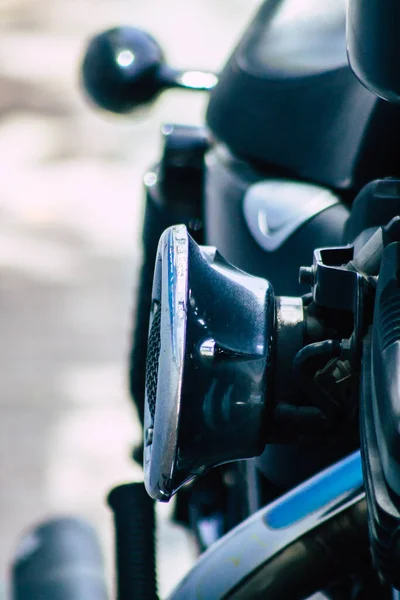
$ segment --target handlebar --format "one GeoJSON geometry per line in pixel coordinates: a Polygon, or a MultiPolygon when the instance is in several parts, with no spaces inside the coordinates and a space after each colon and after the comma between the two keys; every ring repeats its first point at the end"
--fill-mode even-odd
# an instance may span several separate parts
{"type": "Polygon", "coordinates": [[[12,600],[108,600],[108,596],[101,550],[95,531],[89,524],[80,519],[66,517],[46,522],[25,533],[19,543],[12,566],[11,589],[12,600]]]}

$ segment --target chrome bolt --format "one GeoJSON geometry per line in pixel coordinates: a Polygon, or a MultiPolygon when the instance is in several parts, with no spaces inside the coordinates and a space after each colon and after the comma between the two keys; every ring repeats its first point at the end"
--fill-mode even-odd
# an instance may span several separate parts
{"type": "Polygon", "coordinates": [[[148,427],[145,434],[145,443],[146,447],[152,444],[153,438],[153,433],[154,431],[152,427],[148,427]]]}

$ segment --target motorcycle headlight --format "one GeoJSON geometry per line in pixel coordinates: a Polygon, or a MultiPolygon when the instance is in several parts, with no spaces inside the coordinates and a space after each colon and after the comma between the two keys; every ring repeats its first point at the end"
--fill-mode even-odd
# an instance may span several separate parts
{"type": "Polygon", "coordinates": [[[153,287],[146,374],[144,455],[145,486],[148,492],[155,499],[167,501],[185,482],[219,464],[260,455],[265,445],[265,433],[268,417],[268,391],[271,385],[272,347],[275,322],[275,299],[272,287],[266,280],[248,275],[225,261],[215,248],[198,246],[188,234],[185,226],[179,225],[166,230],[160,240],[157,254],[153,287]]]}

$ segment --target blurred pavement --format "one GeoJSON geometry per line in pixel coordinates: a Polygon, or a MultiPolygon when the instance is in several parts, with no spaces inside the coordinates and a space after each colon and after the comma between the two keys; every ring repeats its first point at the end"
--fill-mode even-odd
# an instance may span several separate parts
{"type": "MultiPolygon", "coordinates": [[[[132,445],[140,438],[136,417],[127,393],[127,359],[133,295],[140,262],[139,239],[142,215],[141,177],[146,167],[159,155],[159,126],[163,121],[201,123],[206,97],[179,92],[167,93],[151,111],[128,120],[97,114],[87,105],[79,88],[78,66],[86,40],[91,34],[119,23],[135,24],[149,30],[162,43],[172,64],[219,70],[258,0],[149,0],[140,3],[129,0],[1,0],[0,7],[0,478],[0,577],[6,577],[8,563],[22,530],[50,515],[74,513],[88,517],[102,536],[109,571],[111,567],[111,521],[103,500],[111,485],[142,477],[129,458],[132,445]]],[[[161,591],[163,596],[188,568],[193,558],[185,533],[166,522],[167,507],[162,507],[159,537],[161,591]]]]}

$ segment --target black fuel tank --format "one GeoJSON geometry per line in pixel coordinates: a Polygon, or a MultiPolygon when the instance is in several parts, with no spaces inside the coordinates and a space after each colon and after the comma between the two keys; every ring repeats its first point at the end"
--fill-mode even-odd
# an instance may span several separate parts
{"type": "Polygon", "coordinates": [[[269,279],[278,295],[294,296],[305,293],[304,287],[298,284],[298,275],[300,266],[311,264],[314,249],[318,247],[335,246],[342,243],[344,228],[350,212],[337,195],[324,187],[290,179],[262,175],[246,163],[235,158],[221,146],[216,146],[206,155],[205,232],[207,244],[215,245],[227,260],[244,271],[269,279]]]}
{"type": "Polygon", "coordinates": [[[346,0],[266,0],[241,40],[221,75],[219,83],[211,95],[207,116],[208,124],[215,137],[227,145],[235,155],[264,165],[279,166],[292,175],[314,181],[332,188],[357,190],[371,179],[397,174],[399,162],[397,141],[400,131],[400,108],[380,100],[362,86],[350,70],[346,55],[346,0]]]}

